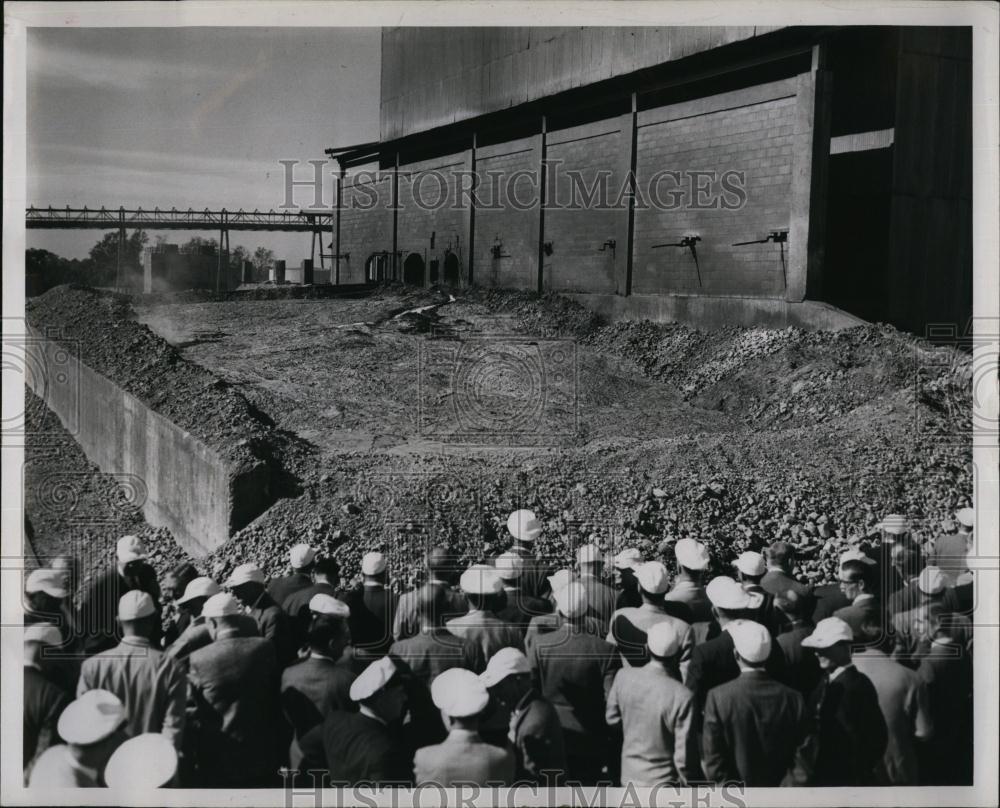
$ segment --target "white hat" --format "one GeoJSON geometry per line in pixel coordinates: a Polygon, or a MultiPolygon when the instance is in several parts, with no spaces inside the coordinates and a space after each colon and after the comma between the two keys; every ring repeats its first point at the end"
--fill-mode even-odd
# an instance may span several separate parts
{"type": "Polygon", "coordinates": [[[461,574],[460,580],[460,587],[467,594],[485,595],[499,593],[503,588],[502,580],[497,570],[485,565],[474,565],[461,574]]]}
{"type": "Polygon", "coordinates": [[[617,554],[614,558],[614,566],[618,569],[636,569],[642,562],[642,557],[640,551],[636,548],[626,548],[617,554]]]}
{"type": "Polygon", "coordinates": [[[876,564],[876,561],[868,556],[862,551],[859,549],[850,549],[841,554],[839,561],[841,567],[846,561],[859,561],[870,566],[876,564]]]}
{"type": "Polygon", "coordinates": [[[762,576],[766,571],[766,563],[764,558],[760,553],[752,551],[745,551],[732,563],[742,574],[750,576],[762,576]]]}
{"type": "Polygon", "coordinates": [[[918,578],[917,583],[918,589],[923,593],[927,595],[937,595],[945,589],[947,581],[945,576],[942,570],[935,566],[927,566],[921,572],[918,578]]]}
{"type": "Polygon", "coordinates": [[[25,643],[32,642],[38,642],[46,645],[59,647],[63,644],[62,636],[58,628],[51,624],[45,624],[39,623],[25,627],[23,639],[25,643]]]}
{"type": "Polygon", "coordinates": [[[510,514],[507,521],[507,531],[517,540],[523,542],[533,542],[542,533],[542,524],[531,510],[517,510],[510,514]]]}
{"type": "Polygon", "coordinates": [[[733,610],[749,608],[752,602],[749,595],[738,582],[727,576],[720,576],[711,580],[706,587],[706,594],[711,602],[718,608],[733,610]]]}
{"type": "Polygon", "coordinates": [[[115,750],[105,767],[104,778],[108,788],[153,789],[162,787],[171,782],[177,772],[178,758],[174,745],[167,737],[160,733],[144,733],[128,739],[115,750]]]}
{"type": "Polygon", "coordinates": [[[239,614],[241,611],[239,604],[235,597],[226,592],[221,592],[208,598],[205,603],[202,609],[202,616],[206,618],[215,618],[239,614]]]}
{"type": "Polygon", "coordinates": [[[379,659],[366,667],[351,684],[349,692],[350,698],[354,701],[362,701],[371,697],[388,684],[397,672],[396,665],[390,657],[386,656],[379,659]]]}
{"type": "Polygon", "coordinates": [[[581,564],[591,563],[595,563],[603,561],[603,555],[598,546],[592,543],[588,543],[580,547],[577,552],[577,562],[581,564]]]}
{"type": "Polygon", "coordinates": [[[312,564],[316,556],[315,552],[308,544],[300,543],[293,546],[289,552],[290,564],[295,569],[301,569],[312,564]]]}
{"type": "Polygon", "coordinates": [[[476,674],[463,668],[452,668],[438,675],[431,684],[431,695],[434,704],[448,716],[458,718],[475,716],[485,708],[489,700],[489,696],[486,687],[476,674]]]}
{"type": "Polygon", "coordinates": [[[126,712],[124,704],[114,693],[100,689],[93,689],[85,692],[67,706],[58,719],[57,730],[61,738],[70,744],[88,745],[101,741],[121,726],[126,719],[126,712]]]}
{"type": "Polygon", "coordinates": [[[224,582],[224,586],[229,587],[233,587],[247,583],[252,582],[263,584],[265,581],[264,573],[255,565],[251,563],[247,563],[238,566],[233,570],[228,579],[224,582]]]}
{"type": "Polygon", "coordinates": [[[118,561],[124,564],[137,559],[144,559],[146,556],[146,549],[143,543],[139,537],[132,535],[126,535],[118,540],[116,551],[118,561]]]}
{"type": "Polygon", "coordinates": [[[318,593],[311,598],[308,604],[309,610],[314,613],[337,618],[348,618],[350,615],[350,609],[348,605],[342,601],[334,597],[324,593],[318,593]]]}
{"type": "Polygon", "coordinates": [[[559,589],[553,591],[554,598],[559,612],[569,618],[577,617],[586,613],[589,604],[586,590],[583,585],[576,581],[571,581],[559,589]]]}
{"type": "Polygon", "coordinates": [[[573,579],[573,573],[567,569],[561,569],[546,577],[549,582],[551,591],[555,592],[555,591],[564,587],[573,579]]]}
{"type": "Polygon", "coordinates": [[[25,585],[25,591],[29,594],[40,591],[44,592],[55,598],[65,598],[68,593],[65,587],[66,581],[64,571],[52,569],[36,569],[29,574],[25,585]]]}
{"type": "Polygon", "coordinates": [[[829,647],[839,642],[853,642],[853,631],[847,622],[837,617],[830,617],[822,620],[816,625],[812,633],[801,641],[802,646],[821,649],[829,647]]]}
{"type": "Polygon", "coordinates": [[[910,528],[910,524],[906,517],[900,514],[888,514],[877,526],[879,529],[887,533],[895,535],[903,534],[908,532],[910,528]]]}
{"type": "Polygon", "coordinates": [[[495,563],[495,568],[503,579],[516,579],[521,575],[524,565],[524,560],[519,554],[512,552],[505,552],[496,558],[495,563]]]}
{"type": "Polygon", "coordinates": [[[385,571],[387,564],[384,554],[380,552],[369,552],[363,556],[361,564],[361,572],[365,575],[373,576],[378,575],[385,571]]]}
{"type": "Polygon", "coordinates": [[[669,586],[669,577],[668,572],[664,564],[658,561],[648,561],[635,568],[635,576],[641,589],[651,594],[660,594],[666,592],[669,586]]]}
{"type": "Polygon", "coordinates": [[[510,675],[530,673],[531,668],[526,656],[521,650],[511,647],[506,647],[497,651],[490,659],[485,670],[479,677],[483,685],[488,688],[497,684],[510,675]]]}
{"type": "Polygon", "coordinates": [[[137,590],[130,590],[120,597],[118,605],[118,619],[124,621],[131,621],[141,619],[154,614],[156,609],[152,598],[148,593],[137,590]]]}
{"type": "Polygon", "coordinates": [[[675,545],[675,554],[678,564],[688,569],[699,570],[705,569],[708,565],[710,560],[708,551],[704,544],[693,539],[684,538],[677,541],[675,545]]]}
{"type": "Polygon", "coordinates": [[[974,527],[975,519],[975,512],[973,508],[969,507],[965,507],[956,512],[956,518],[960,524],[966,527],[974,527]]]}
{"type": "Polygon", "coordinates": [[[757,622],[750,620],[734,620],[727,624],[726,629],[731,636],[737,653],[748,663],[757,664],[767,660],[771,651],[771,638],[767,629],[757,622]]]}
{"type": "Polygon", "coordinates": [[[196,598],[203,597],[207,598],[217,594],[222,591],[220,586],[211,578],[206,576],[202,576],[189,581],[181,598],[177,599],[177,604],[182,604],[190,601],[196,598]]]}
{"type": "Polygon", "coordinates": [[[651,626],[647,633],[647,646],[651,654],[658,657],[671,657],[676,654],[680,646],[680,637],[672,621],[664,620],[651,626]]]}

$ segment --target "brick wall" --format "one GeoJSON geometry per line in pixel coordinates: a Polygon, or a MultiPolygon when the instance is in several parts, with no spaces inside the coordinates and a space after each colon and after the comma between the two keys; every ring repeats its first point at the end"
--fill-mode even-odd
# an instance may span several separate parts
{"type": "MultiPolygon", "coordinates": [[[[393,216],[391,208],[392,176],[390,172],[383,172],[378,176],[367,176],[360,174],[354,177],[347,176],[344,183],[340,225],[340,254],[349,253],[349,258],[340,260],[340,284],[365,282],[365,263],[371,254],[381,252],[391,252],[393,247],[393,216]]],[[[324,234],[325,240],[330,234],[324,234]]]]}

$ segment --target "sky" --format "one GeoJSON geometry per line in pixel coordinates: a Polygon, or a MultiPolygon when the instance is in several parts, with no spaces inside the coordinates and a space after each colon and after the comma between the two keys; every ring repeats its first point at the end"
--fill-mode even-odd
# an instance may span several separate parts
{"type": "MultiPolygon", "coordinates": [[[[27,56],[27,204],[60,207],[99,207],[276,209],[285,202],[284,170],[279,159],[304,161],[296,179],[311,179],[313,170],[305,161],[324,158],[325,148],[379,139],[380,32],[378,28],[35,28],[29,29],[27,56]]],[[[231,246],[268,246],[293,266],[309,255],[310,235],[236,232],[230,234],[231,246]]],[[[27,246],[44,248],[69,258],[84,257],[102,234],[98,231],[28,231],[27,246]]],[[[299,188],[293,202],[302,207],[313,205],[313,191],[299,188]]],[[[191,233],[163,232],[170,242],[182,242],[194,235],[213,237],[211,232],[191,233]]],[[[328,170],[324,198],[333,202],[328,170]]]]}

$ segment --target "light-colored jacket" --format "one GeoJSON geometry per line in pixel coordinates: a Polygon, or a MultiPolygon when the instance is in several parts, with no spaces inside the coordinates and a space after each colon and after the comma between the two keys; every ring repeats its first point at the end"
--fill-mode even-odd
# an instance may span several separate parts
{"type": "Polygon", "coordinates": [[[432,782],[443,787],[450,787],[464,783],[508,785],[513,783],[515,774],[515,760],[513,752],[485,742],[476,731],[461,729],[452,729],[446,739],[440,744],[421,748],[416,752],[414,763],[416,784],[432,782]]]}

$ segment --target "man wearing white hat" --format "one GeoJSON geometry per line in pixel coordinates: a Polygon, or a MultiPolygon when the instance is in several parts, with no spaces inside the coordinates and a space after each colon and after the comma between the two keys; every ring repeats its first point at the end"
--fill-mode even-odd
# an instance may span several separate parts
{"type": "Polygon", "coordinates": [[[795,785],[834,786],[869,786],[878,785],[882,760],[887,744],[887,729],[873,683],[853,665],[851,658],[852,631],[849,625],[838,617],[831,617],[820,621],[811,635],[803,641],[803,646],[814,649],[825,676],[807,702],[806,715],[818,717],[813,731],[818,738],[818,756],[805,768],[796,765],[795,785]]]}
{"type": "Polygon", "coordinates": [[[647,633],[654,625],[663,622],[671,623],[678,638],[680,649],[678,655],[682,679],[688,665],[694,645],[694,634],[690,622],[679,615],[691,616],[686,604],[677,601],[667,602],[664,597],[669,587],[669,576],[665,565],[657,560],[643,563],[634,572],[643,602],[640,607],[619,609],[614,612],[606,641],[615,643],[626,665],[646,665],[647,633]]]}
{"type": "Polygon", "coordinates": [[[590,543],[580,547],[577,552],[577,562],[580,572],[579,579],[586,591],[589,605],[587,613],[599,621],[603,632],[607,630],[616,607],[617,596],[614,590],[603,582],[604,554],[596,544],[590,543]]]}
{"type": "MultiPolygon", "coordinates": [[[[425,557],[426,583],[443,589],[449,606],[441,620],[462,615],[467,611],[467,599],[454,587],[457,577],[458,558],[445,546],[437,546],[430,549],[425,557]]],[[[398,602],[393,620],[393,637],[396,641],[415,636],[420,630],[421,623],[418,606],[421,599],[421,586],[402,594],[398,602]]]]}
{"type": "Polygon", "coordinates": [[[188,688],[185,672],[177,661],[152,645],[150,640],[158,617],[152,598],[148,593],[132,590],[122,595],[118,607],[118,617],[124,638],[117,646],[85,660],[82,666],[77,691],[78,697],[89,690],[99,689],[114,693],[125,706],[129,735],[136,735],[147,732],[163,733],[180,750],[182,744],[188,688]]]}
{"type": "MultiPolygon", "coordinates": [[[[549,605],[550,613],[532,617],[527,627],[524,638],[525,653],[530,659],[532,646],[539,635],[553,631],[561,626],[565,622],[565,618],[557,609],[554,593],[565,587],[568,583],[579,581],[570,569],[559,569],[548,576],[546,585],[548,594],[545,599],[549,605]]],[[[584,630],[591,635],[600,637],[604,635],[599,621],[588,613],[583,620],[584,630]]]]}
{"type": "Polygon", "coordinates": [[[710,563],[710,557],[706,546],[697,540],[686,538],[677,541],[674,546],[674,550],[678,571],[673,588],[666,594],[665,600],[685,603],[691,611],[693,623],[704,623],[712,621],[711,604],[707,597],[704,585],[704,579],[710,563]]]}
{"type": "Polygon", "coordinates": [[[740,672],[738,677],[709,691],[704,712],[702,765],[706,777],[715,783],[740,782],[752,787],[778,787],[793,764],[796,752],[805,735],[804,699],[799,693],[773,679],[764,667],[771,654],[772,641],[770,633],[762,624],[749,620],[735,620],[726,627],[734,646],[734,657],[740,672]]]}
{"type": "Polygon", "coordinates": [[[625,548],[614,557],[615,585],[618,591],[616,602],[616,609],[641,606],[642,602],[634,572],[644,561],[638,548],[625,548]]]}
{"type": "Polygon", "coordinates": [[[523,558],[511,550],[495,558],[494,565],[502,581],[506,605],[497,612],[497,617],[505,622],[515,626],[524,634],[533,617],[549,614],[551,610],[549,601],[529,595],[520,585],[521,574],[525,566],[523,558]]]}
{"type": "Polygon", "coordinates": [[[564,732],[567,758],[567,777],[585,785],[594,783],[600,778],[602,768],[607,764],[610,739],[605,719],[606,699],[616,672],[620,667],[620,658],[614,645],[589,632],[586,620],[588,607],[586,590],[578,581],[573,581],[553,592],[559,613],[564,617],[562,624],[550,632],[538,634],[533,641],[528,657],[543,695],[555,708],[564,732]]]}
{"type": "Polygon", "coordinates": [[[265,583],[265,575],[256,564],[246,563],[236,567],[223,585],[240,601],[246,612],[256,621],[260,635],[274,644],[279,668],[294,659],[296,647],[288,617],[267,593],[265,583]]]}
{"type": "Polygon", "coordinates": [[[362,558],[361,569],[363,580],[361,587],[346,593],[342,599],[348,604],[351,614],[349,621],[353,648],[358,657],[370,661],[386,654],[393,641],[392,623],[397,604],[397,597],[386,587],[388,572],[387,560],[383,552],[367,552],[362,558]]]}
{"type": "Polygon", "coordinates": [[[411,781],[411,771],[399,727],[407,707],[407,691],[394,661],[387,656],[373,662],[355,679],[350,688],[350,697],[357,706],[357,712],[340,709],[330,712],[323,723],[308,732],[300,741],[304,755],[301,767],[303,771],[324,771],[333,785],[346,786],[361,783],[405,786],[411,781]]]}
{"type": "Polygon", "coordinates": [[[967,554],[972,548],[972,534],[975,518],[974,510],[970,508],[962,508],[956,513],[955,524],[958,529],[937,536],[932,542],[931,551],[931,563],[940,568],[945,575],[948,586],[955,587],[959,575],[967,571],[965,563],[967,554]]]}
{"type": "Polygon", "coordinates": [[[523,636],[518,628],[499,619],[494,611],[500,604],[503,591],[502,580],[495,568],[484,565],[473,565],[462,574],[459,584],[469,603],[469,610],[467,614],[447,621],[445,625],[452,634],[475,642],[482,647],[484,658],[488,659],[502,647],[524,648],[523,636]]]}
{"type": "MultiPolygon", "coordinates": [[[[222,588],[210,577],[202,576],[194,579],[188,583],[182,595],[177,601],[178,608],[190,616],[189,623],[179,637],[165,649],[167,654],[177,660],[183,661],[194,651],[209,644],[212,640],[202,610],[205,603],[210,597],[222,592],[222,588]]],[[[249,615],[240,613],[237,618],[242,636],[260,636],[257,622],[249,615]]]]}
{"type": "Polygon", "coordinates": [[[544,527],[533,511],[522,509],[511,513],[506,522],[507,531],[513,540],[511,551],[519,555],[524,561],[520,576],[520,586],[525,593],[533,597],[543,598],[550,592],[548,577],[551,571],[550,567],[536,557],[535,543],[542,533],[544,527]]]}
{"type": "Polygon", "coordinates": [[[294,593],[311,585],[312,581],[311,574],[312,568],[316,558],[316,551],[306,543],[298,543],[290,549],[289,554],[290,574],[272,578],[267,585],[267,591],[272,600],[281,607],[287,598],[294,593]]]}
{"type": "Polygon", "coordinates": [[[927,565],[916,579],[914,588],[918,599],[910,608],[895,614],[893,620],[895,642],[892,654],[895,659],[912,667],[919,665],[920,658],[928,652],[937,623],[941,622],[948,628],[950,636],[962,647],[971,646],[972,636],[971,620],[956,611],[954,590],[947,586],[947,578],[940,568],[927,565]],[[933,608],[946,614],[940,621],[932,620],[929,615],[933,608]]]}
{"type": "Polygon", "coordinates": [[[242,635],[238,617],[242,610],[234,595],[224,592],[208,598],[202,610],[213,640],[210,644],[193,652],[188,658],[194,717],[192,752],[199,767],[194,785],[209,787],[276,787],[281,784],[277,775],[280,735],[274,731],[280,720],[275,690],[278,674],[274,644],[262,637],[247,637],[242,635]]]}
{"type": "Polygon", "coordinates": [[[431,694],[434,705],[441,711],[442,718],[448,730],[448,735],[442,743],[417,749],[414,762],[416,784],[431,783],[447,788],[462,784],[476,784],[482,786],[489,784],[506,785],[514,783],[515,759],[512,750],[486,743],[478,733],[479,717],[489,702],[488,690],[475,673],[459,668],[454,668],[441,674],[431,684],[431,694]]]}
{"type": "Polygon", "coordinates": [[[24,628],[24,686],[22,703],[24,723],[23,742],[23,763],[26,773],[35,756],[57,741],[56,723],[61,713],[71,700],[70,693],[49,679],[44,672],[44,649],[61,647],[63,640],[58,628],[53,625],[37,623],[24,628]]]}
{"type": "Polygon", "coordinates": [[[779,616],[775,615],[773,595],[762,586],[761,581],[767,570],[767,566],[763,555],[755,551],[744,551],[733,561],[733,565],[736,570],[738,580],[747,592],[760,596],[761,604],[752,613],[748,613],[748,618],[768,627],[776,635],[778,630],[779,616]]]}
{"type": "Polygon", "coordinates": [[[48,648],[41,668],[49,680],[62,689],[73,693],[79,676],[79,659],[81,647],[75,615],[71,614],[65,572],[55,567],[32,570],[25,582],[25,610],[24,621],[26,625],[41,624],[58,626],[61,641],[58,646],[48,648]]]}
{"type": "Polygon", "coordinates": [[[161,734],[153,733],[145,733],[131,738],[120,745],[111,756],[105,769],[104,778],[108,788],[121,789],[123,793],[133,793],[175,785],[178,772],[179,757],[171,742],[161,734]]]}
{"type": "Polygon", "coordinates": [[[314,560],[310,569],[311,583],[306,587],[297,589],[280,604],[282,609],[288,617],[292,647],[297,650],[304,646],[313,615],[309,605],[315,595],[322,594],[341,600],[345,600],[345,595],[339,587],[340,577],[340,568],[338,563],[333,557],[321,557],[314,560]]]}
{"type": "Polygon", "coordinates": [[[693,715],[693,696],[679,680],[678,671],[681,637],[671,622],[658,622],[650,627],[646,639],[649,662],[639,667],[623,668],[616,676],[608,697],[606,712],[607,723],[613,727],[622,725],[621,782],[636,787],[651,787],[660,783],[681,785],[691,779],[687,766],[688,737],[693,715]]]}
{"type": "Polygon", "coordinates": [[[58,734],[66,743],[51,746],[36,759],[29,776],[28,788],[71,788],[100,787],[105,785],[103,776],[106,765],[113,752],[129,737],[125,730],[126,715],[124,706],[114,694],[101,690],[92,690],[83,694],[65,708],[59,718],[57,725],[58,734]]]}

